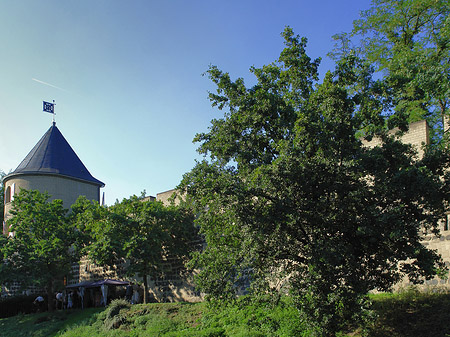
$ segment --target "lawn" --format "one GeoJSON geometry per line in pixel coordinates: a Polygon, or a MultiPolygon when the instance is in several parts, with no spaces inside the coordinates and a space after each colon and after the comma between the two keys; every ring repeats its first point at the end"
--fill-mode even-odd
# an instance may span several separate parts
{"type": "Polygon", "coordinates": [[[46,312],[36,314],[20,315],[8,318],[0,319],[0,336],[9,337],[26,337],[30,336],[37,337],[44,337],[57,336],[67,328],[82,324],[88,324],[95,320],[96,314],[104,310],[104,308],[91,308],[84,310],[56,311],[52,313],[46,312]]]}
{"type": "MultiPolygon", "coordinates": [[[[124,302],[118,302],[105,308],[93,308],[82,310],[58,311],[51,313],[43,313],[17,316],[0,320],[0,335],[5,337],[34,336],[94,337],[99,336],[239,336],[308,336],[297,319],[296,311],[288,305],[288,301],[281,301],[276,308],[261,303],[257,305],[241,301],[239,305],[224,307],[220,309],[209,309],[205,303],[174,303],[130,305],[124,302]]],[[[450,336],[450,293],[422,293],[410,291],[399,294],[379,294],[373,296],[373,307],[376,317],[375,322],[363,327],[353,327],[340,335],[358,337],[365,334],[370,337],[441,337],[450,336]]]]}

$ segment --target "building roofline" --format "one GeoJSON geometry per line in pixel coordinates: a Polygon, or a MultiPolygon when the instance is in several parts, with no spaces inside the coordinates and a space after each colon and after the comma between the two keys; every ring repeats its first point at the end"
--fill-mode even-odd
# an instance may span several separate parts
{"type": "Polygon", "coordinates": [[[31,172],[19,172],[17,173],[13,172],[3,177],[3,183],[6,183],[6,181],[16,177],[25,176],[54,176],[68,179],[82,182],[101,187],[105,187],[105,184],[99,180],[96,179],[96,181],[88,180],[67,175],[49,172],[33,172],[29,171],[31,172]]]}
{"type": "Polygon", "coordinates": [[[55,124],[53,124],[41,138],[13,172],[7,176],[11,176],[20,174],[37,175],[41,175],[45,174],[70,178],[79,181],[88,182],[103,187],[106,185],[92,176],[55,124]]]}

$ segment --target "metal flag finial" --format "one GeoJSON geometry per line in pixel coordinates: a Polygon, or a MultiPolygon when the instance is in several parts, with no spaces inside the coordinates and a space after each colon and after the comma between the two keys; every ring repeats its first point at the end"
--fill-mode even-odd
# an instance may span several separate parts
{"type": "Polygon", "coordinates": [[[53,100],[53,103],[48,102],[44,101],[43,102],[43,111],[46,112],[53,114],[53,125],[55,125],[56,124],[55,119],[55,100],[53,100]]]}

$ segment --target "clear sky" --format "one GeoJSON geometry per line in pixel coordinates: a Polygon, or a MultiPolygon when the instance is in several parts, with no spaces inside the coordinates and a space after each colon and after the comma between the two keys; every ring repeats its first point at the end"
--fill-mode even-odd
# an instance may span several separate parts
{"type": "Polygon", "coordinates": [[[134,194],[139,195],[144,189],[149,196],[174,188],[200,157],[192,140],[196,133],[206,131],[210,120],[221,116],[220,112],[211,107],[207,94],[215,88],[207,76],[202,76],[210,64],[230,73],[232,78],[243,77],[252,83],[248,69],[253,65],[258,67],[275,61],[284,46],[280,34],[288,24],[295,33],[308,38],[308,53],[313,58],[322,57],[321,74],[333,66],[326,56],[333,46],[331,35],[342,32],[349,32],[360,11],[370,8],[370,0],[158,0],[76,0],[0,0],[0,169],[7,173],[14,170],[52,124],[52,115],[42,111],[42,101],[56,101],[56,120],[57,126],[93,176],[105,183],[106,204],[110,204],[134,194]]]}

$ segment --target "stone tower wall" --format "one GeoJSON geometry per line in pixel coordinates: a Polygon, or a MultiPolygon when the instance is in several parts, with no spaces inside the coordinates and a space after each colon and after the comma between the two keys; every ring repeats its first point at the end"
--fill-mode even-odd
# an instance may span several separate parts
{"type": "MultiPolygon", "coordinates": [[[[59,199],[63,201],[65,208],[69,208],[76,201],[79,196],[85,196],[89,200],[99,201],[99,196],[100,190],[99,186],[89,183],[83,182],[79,180],[69,178],[55,175],[38,175],[34,174],[24,175],[14,175],[5,180],[5,192],[9,186],[12,190],[14,184],[14,194],[18,194],[21,189],[34,190],[38,190],[41,192],[48,192],[50,196],[50,200],[59,199]]],[[[12,206],[11,202],[5,204],[5,219],[7,219],[10,210],[12,206]]]]}

